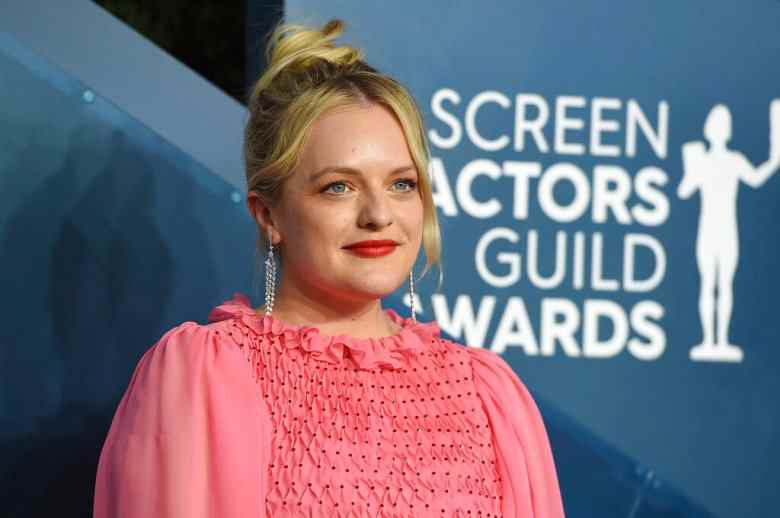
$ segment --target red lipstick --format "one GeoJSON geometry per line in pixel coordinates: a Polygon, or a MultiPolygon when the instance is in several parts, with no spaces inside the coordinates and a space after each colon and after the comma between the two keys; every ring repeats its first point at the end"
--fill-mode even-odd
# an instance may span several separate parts
{"type": "Polygon", "coordinates": [[[343,247],[343,248],[353,253],[362,257],[379,257],[387,255],[393,252],[399,244],[392,240],[368,240],[352,243],[343,247]]]}

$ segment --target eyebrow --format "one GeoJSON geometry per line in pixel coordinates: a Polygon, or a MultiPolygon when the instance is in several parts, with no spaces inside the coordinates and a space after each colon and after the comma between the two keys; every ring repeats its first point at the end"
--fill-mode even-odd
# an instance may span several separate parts
{"type": "MultiPolygon", "coordinates": [[[[339,173],[349,175],[358,176],[361,174],[360,170],[345,166],[327,166],[312,175],[309,179],[312,183],[322,176],[329,173],[339,173]]],[[[415,166],[410,164],[408,165],[401,166],[390,171],[389,176],[400,174],[410,170],[415,170],[415,166]]]]}

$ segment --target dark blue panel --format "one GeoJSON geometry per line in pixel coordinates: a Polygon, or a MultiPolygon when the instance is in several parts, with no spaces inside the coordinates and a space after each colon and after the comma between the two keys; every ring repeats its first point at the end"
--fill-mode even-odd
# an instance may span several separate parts
{"type": "Polygon", "coordinates": [[[209,309],[236,291],[248,292],[253,282],[255,230],[240,193],[187,155],[71,77],[55,69],[0,32],[0,256],[2,260],[0,278],[0,430],[0,499],[4,516],[89,516],[99,451],[118,402],[141,355],[170,327],[186,320],[205,322],[209,309]]]}

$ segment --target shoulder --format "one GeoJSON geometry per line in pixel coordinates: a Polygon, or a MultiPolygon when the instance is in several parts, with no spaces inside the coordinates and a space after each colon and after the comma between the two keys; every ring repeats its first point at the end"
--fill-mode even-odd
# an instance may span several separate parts
{"type": "Polygon", "coordinates": [[[238,345],[238,341],[233,339],[229,334],[230,330],[222,323],[202,324],[192,321],[184,321],[166,330],[159,338],[143,355],[139,361],[134,376],[143,375],[149,379],[170,380],[181,382],[196,382],[197,377],[206,376],[210,378],[230,376],[241,370],[248,369],[244,353],[238,345]]]}
{"type": "Polygon", "coordinates": [[[214,342],[217,336],[215,330],[208,325],[203,325],[193,321],[186,321],[175,325],[164,331],[150,348],[143,354],[142,361],[149,357],[164,355],[191,354],[196,352],[200,349],[206,348],[214,342]]]}
{"type": "Polygon", "coordinates": [[[466,348],[471,361],[472,367],[475,371],[475,375],[485,376],[487,375],[495,377],[500,381],[505,382],[522,383],[517,375],[505,359],[498,354],[488,349],[480,348],[466,348]]]}
{"type": "Polygon", "coordinates": [[[256,405],[256,384],[251,367],[242,350],[220,336],[214,327],[187,320],[165,331],[156,343],[144,353],[135,368],[117,412],[127,424],[129,430],[142,429],[153,430],[157,433],[173,432],[183,438],[185,433],[203,436],[207,430],[205,426],[191,424],[208,412],[233,412],[237,415],[248,412],[256,405]],[[196,428],[188,431],[182,430],[191,425],[196,428]]]}
{"type": "Polygon", "coordinates": [[[471,347],[439,336],[436,341],[439,348],[448,353],[457,355],[462,357],[463,361],[468,362],[473,368],[480,369],[488,369],[514,373],[506,361],[499,355],[491,350],[479,347],[471,347]]]}
{"type": "Polygon", "coordinates": [[[745,154],[737,150],[730,150],[730,157],[735,164],[740,167],[752,167],[751,161],[747,158],[745,154]]]}
{"type": "Polygon", "coordinates": [[[193,321],[184,321],[167,329],[147,352],[159,349],[182,348],[189,352],[199,349],[208,348],[235,349],[242,347],[242,342],[239,338],[239,333],[232,319],[227,319],[203,324],[193,321]]]}
{"type": "Polygon", "coordinates": [[[482,395],[488,397],[497,397],[502,399],[511,398],[522,400],[528,403],[533,403],[533,399],[525,384],[505,359],[498,354],[488,349],[468,346],[442,338],[439,341],[442,347],[460,356],[462,362],[469,365],[477,391],[482,395]]]}

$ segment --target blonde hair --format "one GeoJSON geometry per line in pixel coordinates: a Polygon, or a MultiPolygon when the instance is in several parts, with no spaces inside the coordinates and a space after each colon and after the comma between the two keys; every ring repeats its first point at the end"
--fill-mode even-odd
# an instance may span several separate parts
{"type": "MultiPolygon", "coordinates": [[[[346,106],[373,103],[386,107],[393,113],[401,125],[414,163],[418,172],[418,185],[423,204],[423,246],[426,256],[423,276],[434,263],[439,267],[439,286],[442,279],[441,236],[428,173],[430,156],[421,114],[411,94],[397,81],[379,72],[365,62],[361,50],[347,45],[334,46],[332,42],[344,29],[343,20],[331,19],[320,30],[306,26],[280,23],[270,35],[266,51],[267,69],[252,87],[248,101],[249,117],[245,127],[243,153],[248,190],[257,192],[260,199],[266,206],[273,206],[279,201],[285,182],[293,173],[312,125],[317,118],[328,111],[346,106]]],[[[258,231],[258,249],[268,246],[267,237],[258,231]]]]}

